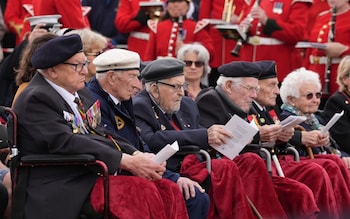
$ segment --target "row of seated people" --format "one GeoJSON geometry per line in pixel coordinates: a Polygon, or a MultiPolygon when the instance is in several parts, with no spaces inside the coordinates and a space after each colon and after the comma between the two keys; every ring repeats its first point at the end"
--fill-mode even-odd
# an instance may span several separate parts
{"type": "MultiPolygon", "coordinates": [[[[171,70],[167,71],[166,66],[173,67],[171,64],[173,60],[168,63],[167,59],[166,62],[164,64],[155,62],[155,64],[151,63],[152,65],[149,66],[150,70],[146,68],[145,74],[147,74],[147,71],[151,71],[151,74],[150,78],[148,78],[150,87],[151,89],[151,87],[159,89],[158,91],[157,89],[158,93],[161,89],[161,87],[165,87],[163,89],[166,87],[170,88],[168,89],[173,89],[173,93],[175,89],[176,90],[178,91],[176,92],[178,95],[180,90],[182,92],[182,90],[181,90],[184,87],[179,85],[183,85],[183,83],[176,84],[179,86],[176,86],[173,84],[168,85],[170,84],[167,82],[162,81],[165,80],[170,79],[165,77],[165,78],[162,78],[162,75],[159,79],[159,74],[163,75],[165,71],[166,72],[170,72],[169,73],[170,75],[167,77],[173,78],[174,78],[181,75],[180,74],[179,71],[181,71],[182,73],[184,65],[179,63],[174,63],[175,67],[175,70],[171,70]],[[157,69],[153,69],[152,66],[155,67],[159,66],[160,68],[161,66],[161,70],[157,69]],[[158,82],[156,83],[151,83],[153,82],[158,82]],[[160,82],[158,81],[163,80],[160,82]],[[152,75],[153,72],[154,75],[152,75]],[[174,74],[176,75],[173,75],[174,74]]],[[[102,67],[99,68],[97,66],[97,72],[100,73],[102,73],[102,75],[110,70],[134,70],[138,68],[139,68],[139,62],[138,65],[133,65],[132,69],[122,68],[124,69],[119,69],[116,67],[120,65],[114,65],[108,62],[114,62],[113,60],[111,61],[111,57],[118,57],[107,53],[104,55],[106,56],[105,59],[107,60],[102,60],[102,67]],[[106,66],[110,66],[115,67],[114,69],[110,69],[105,67],[106,66]],[[107,61],[107,64],[106,63],[107,61]],[[102,72],[99,72],[100,71],[102,72]]],[[[82,72],[81,70],[85,68],[84,67],[86,63],[81,62],[80,65],[75,65],[75,70],[79,71],[78,67],[79,69],[80,67],[80,72],[82,72]]],[[[119,116],[119,120],[116,120],[116,125],[118,125],[124,126],[125,124],[125,119],[121,119],[119,116]]],[[[196,127],[195,125],[191,126],[192,125],[186,126],[187,124],[183,124],[184,126],[181,126],[177,125],[181,128],[179,129],[186,127],[191,129],[196,127]]],[[[219,140],[219,144],[223,139],[223,135],[224,134],[220,133],[217,137],[215,133],[215,128],[214,129],[214,138],[216,137],[216,138],[221,136],[221,140],[219,140]]],[[[137,77],[135,78],[135,75],[130,75],[132,76],[126,77],[130,80],[132,80],[136,79],[137,77]]],[[[121,79],[117,77],[119,75],[110,74],[112,75],[116,77],[117,78],[111,78],[118,81],[121,80],[121,79]]],[[[179,99],[181,100],[181,98],[176,98],[178,99],[176,101],[178,105],[179,103],[179,99]]],[[[167,127],[163,126],[160,126],[160,128],[161,130],[167,127]]],[[[204,130],[200,130],[201,135],[203,136],[202,133],[206,130],[202,129],[204,130]]],[[[150,147],[152,150],[152,145],[151,143],[147,143],[150,147]]],[[[98,64],[99,59],[97,59],[96,62],[96,67],[98,64]]],[[[157,97],[152,97],[156,100],[153,100],[156,102],[157,97]]],[[[119,130],[119,128],[123,128],[124,127],[119,127],[117,126],[117,130],[119,130]]],[[[159,143],[158,139],[157,141],[153,141],[156,142],[158,145],[159,143]]],[[[208,148],[208,141],[207,143],[202,144],[205,145],[207,145],[208,148]]],[[[273,215],[275,213],[276,215],[276,212],[272,213],[273,212],[269,212],[273,215]]],[[[169,94],[167,95],[164,96],[167,97],[171,96],[169,94]]],[[[66,63],[66,65],[73,64],[71,63],[66,63]]],[[[209,142],[209,143],[214,144],[216,143],[214,142],[209,142]]],[[[138,107],[134,109],[143,109],[138,107]]],[[[146,141],[147,137],[144,137],[144,140],[146,141]]],[[[309,205],[308,210],[309,211],[311,209],[309,205]]],[[[133,89],[129,89],[129,92],[129,93],[131,92],[130,90],[134,90],[133,89]]],[[[250,93],[253,90],[255,89],[250,89],[250,93]]],[[[229,69],[232,69],[232,66],[230,66],[229,69]]],[[[116,86],[117,88],[122,87],[120,86],[116,86]]],[[[202,140],[206,140],[202,137],[201,138],[202,140]]],[[[45,68],[49,67],[50,68],[49,66],[45,66],[45,68]]],[[[143,132],[144,131],[141,131],[141,136],[143,132]]],[[[109,74],[105,74],[106,77],[109,74]]],[[[166,112],[165,109],[161,108],[162,109],[166,112]]],[[[163,137],[162,139],[159,139],[164,141],[163,137]]],[[[168,137],[166,140],[170,140],[168,137]]],[[[223,132],[221,131],[216,131],[217,132],[223,132]]],[[[289,205],[285,205],[284,207],[288,206],[289,205]]],[[[104,76],[103,76],[100,78],[104,78],[104,76]]],[[[103,115],[103,110],[102,112],[102,117],[103,115]]],[[[136,122],[137,120],[138,116],[137,118],[136,116],[136,122]]],[[[98,79],[100,76],[97,76],[98,79]]],[[[147,78],[147,76],[143,77],[146,78],[147,78]]],[[[120,55],[121,57],[124,55],[120,55]]],[[[34,77],[38,77],[40,76],[36,76],[34,77]]],[[[126,84],[124,81],[124,85],[126,84]]],[[[221,161],[219,162],[223,162],[225,161],[221,161]]],[[[103,57],[102,55],[101,60],[103,57]]],[[[223,128],[221,127],[222,128],[218,130],[220,130],[223,128]]],[[[114,73],[114,71],[111,72],[114,73]]],[[[257,75],[253,76],[256,77],[256,76],[257,75]]],[[[182,96],[180,95],[179,95],[180,97],[182,96]]],[[[112,98],[111,98],[112,100],[114,99],[112,98]]],[[[134,111],[137,112],[137,110],[134,111]]],[[[214,198],[213,196],[212,200],[214,198]]],[[[67,59],[63,60],[64,61],[67,59]]],[[[120,60],[115,60],[118,61],[120,60]]],[[[115,119],[117,118],[116,116],[115,119]]],[[[253,202],[254,204],[254,199],[253,202]]],[[[256,201],[257,202],[260,200],[256,201]]],[[[50,58],[49,56],[48,58],[50,58]]],[[[65,58],[67,58],[66,56],[65,58]]],[[[57,64],[56,62],[55,64],[57,64]]],[[[38,66],[37,68],[39,68],[38,66]]],[[[256,74],[255,72],[254,74],[256,74]]],[[[182,75],[181,77],[183,77],[182,75]]],[[[108,77],[106,78],[108,79],[108,77]]],[[[106,81],[108,82],[108,80],[106,81]]],[[[135,86],[134,84],[133,86],[135,86]]],[[[136,97],[135,99],[137,99],[136,97]]],[[[161,99],[163,99],[162,97],[161,99]]],[[[167,98],[163,98],[165,99],[167,98]]],[[[162,100],[161,102],[163,102],[162,100]]],[[[21,104],[20,102],[19,104],[21,104]]],[[[116,103],[115,105],[117,105],[116,103]]],[[[171,108],[170,110],[172,110],[171,108]]],[[[161,115],[160,113],[159,115],[161,115]]],[[[144,118],[143,116],[142,118],[144,118]]],[[[107,122],[106,124],[108,124],[107,122]]],[[[141,130],[143,130],[142,128],[141,130]]],[[[209,128],[208,130],[210,130],[209,128]]],[[[183,134],[182,132],[181,134],[183,134]]],[[[268,182],[267,180],[266,182],[268,182]]],[[[236,212],[235,210],[234,212],[236,212]]],[[[342,212],[341,210],[340,212],[342,212]]],[[[289,211],[288,213],[290,213],[289,211]]],[[[299,213],[298,211],[297,213],[299,213]]],[[[278,217],[280,217],[279,215],[278,217]]],[[[231,76],[232,78],[232,75],[231,76]]],[[[146,87],[147,89],[147,86],[146,87]]],[[[160,96],[160,93],[159,94],[160,96]]],[[[154,114],[155,116],[155,113],[154,114]]],[[[168,128],[169,130],[169,127],[168,128]]],[[[226,134],[227,136],[227,133],[226,134]]],[[[261,207],[260,208],[261,210],[261,207]]]]}

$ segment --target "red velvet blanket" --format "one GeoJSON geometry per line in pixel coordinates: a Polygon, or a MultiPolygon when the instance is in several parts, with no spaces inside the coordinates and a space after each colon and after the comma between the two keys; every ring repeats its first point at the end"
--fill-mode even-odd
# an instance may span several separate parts
{"type": "MultiPolygon", "coordinates": [[[[109,185],[110,189],[109,193],[110,199],[109,210],[111,218],[128,219],[142,218],[143,219],[170,219],[168,218],[184,219],[188,219],[187,211],[183,197],[177,185],[169,180],[163,179],[158,181],[152,182],[142,178],[133,176],[109,176],[109,185]]],[[[98,178],[92,191],[91,196],[91,202],[96,212],[103,213],[104,207],[104,192],[103,180],[102,178],[98,178]]]]}
{"type": "MultiPolygon", "coordinates": [[[[226,159],[212,159],[211,185],[209,190],[210,202],[210,207],[208,217],[208,219],[221,218],[225,219],[242,218],[247,219],[252,218],[256,218],[251,209],[247,200],[247,197],[242,184],[237,167],[234,162],[226,159]]],[[[208,175],[208,172],[203,161],[201,164],[195,155],[187,155],[183,161],[180,172],[182,176],[186,176],[198,182],[203,182],[208,175]]]]}

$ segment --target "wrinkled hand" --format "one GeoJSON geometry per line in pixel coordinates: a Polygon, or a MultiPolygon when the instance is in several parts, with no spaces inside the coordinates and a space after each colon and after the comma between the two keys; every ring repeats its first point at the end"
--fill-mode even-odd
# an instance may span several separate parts
{"type": "Polygon", "coordinates": [[[281,125],[277,124],[271,124],[273,125],[268,125],[260,126],[259,129],[260,140],[263,142],[272,142],[276,141],[278,137],[282,131],[282,129],[281,125]]]}
{"type": "Polygon", "coordinates": [[[341,57],[339,56],[345,51],[349,49],[349,47],[345,45],[338,42],[330,42],[326,43],[326,49],[325,51],[328,57],[333,58],[341,57]]]}
{"type": "Polygon", "coordinates": [[[226,138],[231,138],[234,136],[230,132],[224,129],[224,125],[212,125],[212,126],[208,128],[207,133],[208,131],[208,141],[209,145],[221,145],[226,143],[226,138]]]}
{"type": "Polygon", "coordinates": [[[154,154],[148,153],[140,153],[142,152],[138,153],[133,156],[127,154],[123,154],[122,159],[120,163],[120,168],[124,170],[126,170],[132,173],[133,175],[141,177],[152,181],[161,179],[164,172],[166,168],[165,169],[166,164],[164,161],[164,163],[160,165],[153,162],[153,160],[154,154]]]}
{"type": "Polygon", "coordinates": [[[189,200],[187,199],[191,198],[195,197],[195,187],[202,193],[206,192],[205,191],[198,183],[188,178],[184,177],[180,177],[177,181],[177,185],[178,185],[182,193],[183,194],[184,194],[186,200],[189,200]]]}
{"type": "Polygon", "coordinates": [[[291,139],[294,134],[294,128],[290,128],[288,129],[282,129],[282,131],[278,137],[278,141],[279,140],[283,142],[287,142],[291,139]]]}
{"type": "Polygon", "coordinates": [[[45,27],[46,24],[44,23],[40,23],[36,25],[29,35],[28,40],[30,42],[31,42],[35,39],[43,35],[44,34],[48,33],[48,31],[44,28],[41,27],[45,27]]]}
{"type": "Polygon", "coordinates": [[[329,141],[329,134],[327,133],[323,136],[322,137],[319,130],[314,130],[312,131],[302,131],[302,144],[312,147],[318,147],[328,145],[329,141]]]}

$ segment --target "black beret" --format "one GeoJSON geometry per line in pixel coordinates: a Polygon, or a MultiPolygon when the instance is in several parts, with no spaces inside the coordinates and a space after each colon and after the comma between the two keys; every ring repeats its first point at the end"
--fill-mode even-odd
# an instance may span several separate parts
{"type": "Polygon", "coordinates": [[[221,65],[218,69],[218,72],[222,75],[228,77],[251,77],[258,78],[261,72],[261,67],[258,65],[251,62],[241,61],[234,61],[229,63],[221,65]]]}
{"type": "Polygon", "coordinates": [[[276,63],[277,62],[273,61],[263,60],[265,61],[260,61],[254,62],[260,66],[262,71],[259,77],[259,80],[267,79],[272,78],[276,78],[277,76],[277,68],[276,63]]]}
{"type": "Polygon", "coordinates": [[[149,62],[146,66],[142,71],[141,74],[142,79],[143,78],[144,82],[158,81],[159,80],[170,78],[184,74],[184,68],[185,64],[183,61],[173,58],[161,58],[163,59],[159,59],[149,62]]]}
{"type": "Polygon", "coordinates": [[[31,59],[32,64],[35,68],[40,69],[46,69],[57,65],[64,62],[70,58],[77,53],[82,52],[82,47],[83,47],[81,39],[78,34],[73,34],[71,35],[61,36],[50,40],[35,51],[31,59]]]}

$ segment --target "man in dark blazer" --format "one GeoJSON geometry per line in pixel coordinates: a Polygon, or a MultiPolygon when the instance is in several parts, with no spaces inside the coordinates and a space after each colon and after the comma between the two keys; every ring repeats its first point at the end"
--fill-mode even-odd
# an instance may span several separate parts
{"type": "MultiPolygon", "coordinates": [[[[58,154],[62,155],[79,154],[89,154],[94,155],[96,159],[104,161],[108,168],[110,174],[126,172],[135,176],[124,176],[111,177],[112,182],[123,177],[125,185],[117,188],[110,186],[114,197],[118,195],[118,190],[125,197],[119,205],[131,207],[118,207],[118,209],[109,209],[112,213],[116,210],[147,215],[151,212],[162,218],[166,218],[168,207],[160,207],[156,204],[166,205],[159,202],[163,194],[157,188],[155,180],[160,180],[165,169],[165,163],[161,164],[153,163],[153,154],[146,154],[139,151],[122,138],[106,131],[98,122],[99,112],[98,106],[92,99],[84,84],[88,63],[82,49],[82,43],[79,35],[74,35],[58,37],[49,41],[34,52],[32,59],[33,65],[38,71],[16,102],[13,108],[18,117],[18,146],[21,154],[58,154]],[[79,112],[78,105],[74,100],[80,98],[86,111],[79,112]],[[143,186],[138,189],[134,182],[140,183],[140,179],[143,186]],[[145,202],[139,202],[135,199],[145,199],[145,202]],[[113,137],[114,141],[110,140],[106,135],[113,137]],[[151,191],[142,193],[141,191],[151,191]],[[151,204],[146,203],[151,200],[151,204]]],[[[75,167],[66,168],[62,167],[50,168],[32,168],[29,174],[24,211],[25,218],[77,218],[84,203],[88,200],[92,188],[97,178],[96,174],[85,168],[75,167]]],[[[187,217],[187,212],[181,194],[177,186],[167,182],[163,185],[169,189],[170,200],[175,208],[170,215],[176,217],[187,217]]],[[[111,203],[114,207],[120,203],[111,203]]],[[[126,215],[114,215],[118,217],[123,217],[126,215]]]]}
{"type": "MultiPolygon", "coordinates": [[[[311,190],[306,186],[292,179],[273,176],[272,180],[267,176],[266,166],[264,168],[262,159],[255,154],[249,153],[243,153],[233,160],[239,167],[243,183],[246,187],[247,193],[263,216],[269,218],[278,215],[278,208],[266,208],[266,203],[273,201],[275,207],[281,205],[289,218],[299,218],[316,217],[316,214],[319,210],[316,204],[311,190]],[[247,156],[255,156],[255,162],[261,165],[252,164],[245,161],[247,156]],[[270,195],[275,192],[279,197],[270,195]],[[287,199],[282,197],[288,197],[287,199]]],[[[203,126],[207,127],[213,124],[226,124],[234,114],[248,121],[248,113],[252,103],[260,90],[258,78],[262,71],[260,66],[254,63],[248,62],[232,62],[223,65],[218,68],[220,75],[215,88],[204,89],[197,97],[196,102],[200,112],[200,121],[203,126]]],[[[260,138],[259,134],[254,138],[260,138]]]]}
{"type": "MultiPolygon", "coordinates": [[[[183,71],[185,64],[184,62],[173,58],[166,58],[153,61],[147,64],[141,73],[141,77],[145,83],[145,89],[133,98],[135,116],[136,118],[136,124],[140,127],[143,140],[147,143],[152,151],[156,152],[166,145],[177,141],[180,147],[186,145],[197,145],[205,150],[209,149],[209,144],[223,144],[226,138],[231,138],[232,134],[224,129],[222,125],[213,125],[207,129],[199,126],[199,115],[197,107],[191,98],[184,96],[185,85],[185,80],[183,71]]],[[[241,182],[240,176],[236,164],[226,159],[212,159],[211,185],[209,189],[210,205],[208,218],[253,218],[255,217],[247,202],[245,190],[241,182]]],[[[204,163],[194,155],[190,155],[185,157],[172,157],[167,164],[168,168],[177,171],[181,168],[180,173],[198,182],[202,182],[206,171],[204,163]]]]}
{"type": "MultiPolygon", "coordinates": [[[[127,140],[133,145],[141,151],[149,152],[148,145],[144,144],[135,123],[135,117],[131,98],[135,89],[140,89],[141,83],[139,79],[140,57],[138,53],[122,49],[111,49],[98,56],[93,62],[97,70],[96,78],[88,85],[92,95],[100,101],[102,123],[109,129],[116,132],[127,140]]],[[[184,196],[189,216],[190,219],[206,219],[209,206],[209,198],[204,189],[196,182],[186,177],[182,177],[179,173],[167,170],[162,177],[172,181],[178,185],[184,196]]]]}

